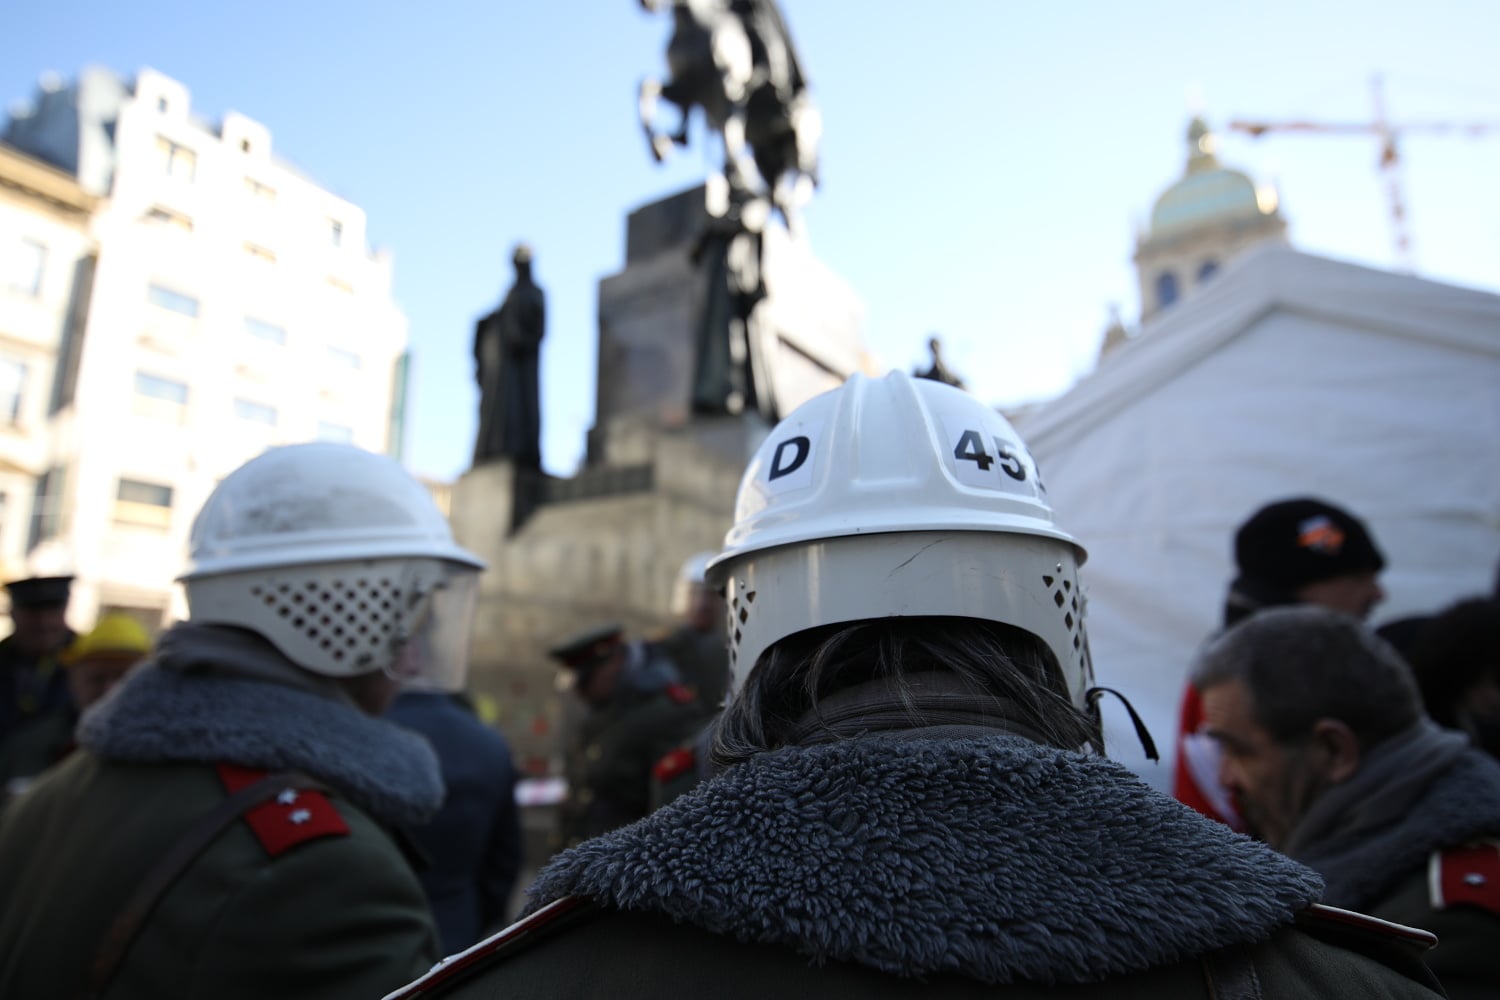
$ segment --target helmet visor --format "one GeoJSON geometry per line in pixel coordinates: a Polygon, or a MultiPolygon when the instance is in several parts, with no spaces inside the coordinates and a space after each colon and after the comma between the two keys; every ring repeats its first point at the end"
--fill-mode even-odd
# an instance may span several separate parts
{"type": "Polygon", "coordinates": [[[445,562],[432,561],[416,585],[418,603],[407,638],[401,647],[389,673],[407,689],[456,692],[464,688],[467,676],[469,643],[477,596],[478,572],[471,567],[445,562]]]}

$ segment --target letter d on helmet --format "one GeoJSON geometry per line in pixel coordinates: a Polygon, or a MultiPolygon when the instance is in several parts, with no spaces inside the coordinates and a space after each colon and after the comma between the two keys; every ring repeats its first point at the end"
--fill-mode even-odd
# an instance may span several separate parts
{"type": "Polygon", "coordinates": [[[1057,527],[1033,459],[1007,420],[960,389],[894,372],[877,380],[854,374],[844,386],[806,402],[775,427],[751,461],[740,484],[733,527],[707,573],[710,584],[726,589],[733,692],[737,693],[765,650],[781,639],[814,627],[888,617],[953,616],[1000,622],[1035,634],[1051,650],[1073,702],[1083,709],[1092,678],[1077,570],[1086,555],[1072,537],[1057,527]]]}
{"type": "Polygon", "coordinates": [[[182,577],[193,621],[239,626],[262,635],[297,665],[319,674],[343,678],[383,669],[411,685],[455,690],[463,685],[477,576],[485,563],[453,542],[449,525],[423,486],[391,459],[342,444],[312,443],[271,449],[227,476],[206,501],[192,528],[189,563],[182,577]]]}

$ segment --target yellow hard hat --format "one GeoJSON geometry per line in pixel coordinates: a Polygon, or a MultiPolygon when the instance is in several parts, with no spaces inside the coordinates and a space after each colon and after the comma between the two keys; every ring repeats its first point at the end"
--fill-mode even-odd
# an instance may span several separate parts
{"type": "Polygon", "coordinates": [[[145,656],[151,650],[151,638],[144,626],[130,616],[120,613],[112,613],[100,618],[91,631],[75,639],[59,658],[67,665],[90,659],[137,659],[145,656]]]}

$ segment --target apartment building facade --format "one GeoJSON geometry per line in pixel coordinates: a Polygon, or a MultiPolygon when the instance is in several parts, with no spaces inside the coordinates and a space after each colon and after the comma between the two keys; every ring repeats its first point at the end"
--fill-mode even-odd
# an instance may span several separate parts
{"type": "MultiPolygon", "coordinates": [[[[64,270],[75,245],[59,238],[45,255],[66,295],[47,299],[48,317],[62,310],[42,434],[28,468],[36,473],[21,551],[0,524],[0,548],[28,572],[75,574],[74,625],[85,625],[104,610],[125,610],[156,627],[185,612],[173,581],[184,560],[193,516],[216,484],[237,466],[270,446],[318,439],[345,441],[375,451],[398,453],[407,332],[405,319],[392,297],[392,259],[367,249],[364,210],[313,182],[273,154],[270,129],[232,111],[213,126],[194,114],[186,86],[150,69],[127,81],[106,70],[90,69],[70,84],[45,79],[32,108],[11,117],[3,140],[75,182],[82,197],[92,199],[72,282],[64,270]]],[[[0,410],[4,405],[6,329],[0,325],[0,410]]]]}

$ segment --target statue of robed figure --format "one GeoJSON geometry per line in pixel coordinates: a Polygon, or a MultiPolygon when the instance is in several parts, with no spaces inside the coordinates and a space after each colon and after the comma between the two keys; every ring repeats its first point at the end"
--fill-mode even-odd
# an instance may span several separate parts
{"type": "Polygon", "coordinates": [[[516,277],[499,308],[477,322],[474,343],[476,377],[480,392],[480,413],[473,460],[476,465],[489,460],[507,457],[523,468],[541,468],[540,439],[539,356],[545,329],[545,294],[532,278],[532,251],[523,243],[512,254],[516,277]]]}

